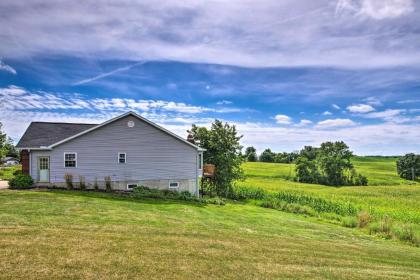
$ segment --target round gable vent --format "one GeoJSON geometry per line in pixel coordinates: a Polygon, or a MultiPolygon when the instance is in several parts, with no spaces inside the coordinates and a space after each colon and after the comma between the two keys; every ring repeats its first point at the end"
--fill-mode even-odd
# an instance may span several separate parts
{"type": "Polygon", "coordinates": [[[127,126],[131,128],[135,126],[135,125],[134,121],[128,121],[127,124],[127,126]]]}

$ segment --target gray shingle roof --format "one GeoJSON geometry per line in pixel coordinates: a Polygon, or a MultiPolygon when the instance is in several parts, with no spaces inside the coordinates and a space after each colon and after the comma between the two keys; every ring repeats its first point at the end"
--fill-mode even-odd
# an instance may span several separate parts
{"type": "Polygon", "coordinates": [[[18,143],[16,147],[21,148],[38,148],[42,146],[48,146],[93,127],[98,125],[96,124],[65,123],[39,122],[32,122],[27,129],[22,137],[18,143]]]}

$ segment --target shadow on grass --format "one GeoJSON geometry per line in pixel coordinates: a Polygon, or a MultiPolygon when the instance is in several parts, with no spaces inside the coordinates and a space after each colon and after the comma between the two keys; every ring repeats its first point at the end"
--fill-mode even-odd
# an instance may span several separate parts
{"type": "Polygon", "coordinates": [[[146,204],[151,204],[156,205],[160,204],[171,205],[185,205],[197,207],[205,207],[208,203],[182,200],[171,199],[167,198],[150,198],[144,197],[138,198],[133,196],[132,193],[112,193],[97,191],[85,191],[77,190],[55,189],[38,189],[38,191],[45,192],[54,193],[76,198],[92,198],[105,200],[112,201],[125,201],[146,204]]]}

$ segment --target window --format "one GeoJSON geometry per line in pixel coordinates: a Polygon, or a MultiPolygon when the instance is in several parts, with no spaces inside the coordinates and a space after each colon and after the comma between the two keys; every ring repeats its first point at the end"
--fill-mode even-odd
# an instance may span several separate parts
{"type": "Polygon", "coordinates": [[[126,153],[118,153],[118,162],[122,164],[125,164],[126,162],[126,153]]]}
{"type": "Polygon", "coordinates": [[[169,188],[178,188],[179,187],[179,183],[177,182],[170,182],[169,184],[169,188]]]}
{"type": "Polygon", "coordinates": [[[202,155],[201,152],[198,156],[198,169],[202,169],[202,155]]]}
{"type": "Polygon", "coordinates": [[[77,167],[77,153],[64,153],[64,167],[75,167],[73,168],[77,167]]]}
{"type": "Polygon", "coordinates": [[[127,184],[127,190],[134,190],[132,189],[138,186],[135,184],[127,184]]]}

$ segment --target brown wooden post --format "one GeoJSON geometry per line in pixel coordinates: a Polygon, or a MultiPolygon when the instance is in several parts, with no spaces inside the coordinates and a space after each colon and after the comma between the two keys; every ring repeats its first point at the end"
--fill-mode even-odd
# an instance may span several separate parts
{"type": "Polygon", "coordinates": [[[29,175],[29,154],[28,150],[22,150],[20,153],[20,158],[22,166],[22,173],[28,175],[29,175]]]}

